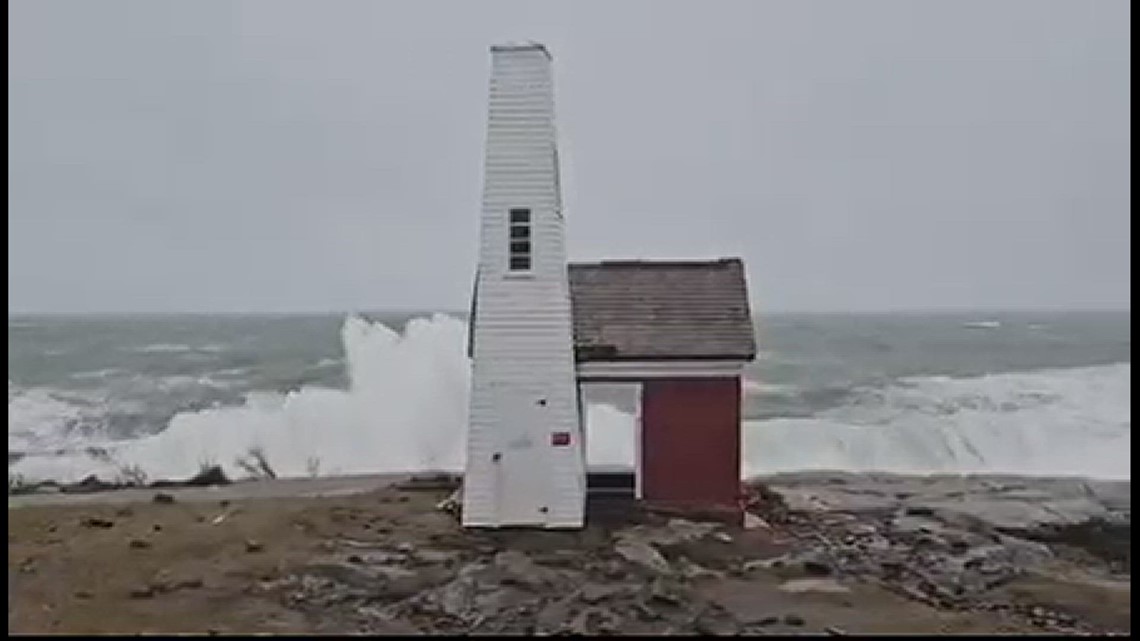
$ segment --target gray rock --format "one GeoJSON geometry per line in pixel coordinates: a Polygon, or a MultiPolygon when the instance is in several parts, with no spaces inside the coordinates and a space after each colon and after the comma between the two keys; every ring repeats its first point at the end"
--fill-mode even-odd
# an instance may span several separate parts
{"type": "Polygon", "coordinates": [[[662,620],[661,614],[646,604],[641,602],[635,602],[633,605],[633,609],[637,614],[640,620],[649,622],[662,620]]]}
{"type": "Polygon", "coordinates": [[[587,609],[578,613],[566,626],[566,631],[575,636],[593,636],[597,630],[597,625],[596,620],[598,616],[597,611],[593,609],[587,609]]]}
{"type": "Polygon", "coordinates": [[[1054,555],[1052,551],[1047,545],[1010,536],[999,536],[999,542],[1003,549],[1007,551],[1009,560],[1014,564],[1025,568],[1038,566],[1053,559],[1054,555]]]}
{"type": "Polygon", "coordinates": [[[571,616],[571,609],[572,597],[566,597],[548,603],[541,609],[535,617],[535,621],[542,630],[546,632],[553,632],[558,630],[571,616]]]}
{"type": "Polygon", "coordinates": [[[413,560],[420,563],[429,564],[445,564],[453,561],[457,559],[459,553],[453,552],[426,549],[416,551],[412,556],[413,560]]]}
{"type": "Polygon", "coordinates": [[[154,586],[150,585],[142,586],[131,589],[129,593],[130,598],[135,599],[148,599],[153,597],[157,592],[154,586]]]}
{"type": "Polygon", "coordinates": [[[722,617],[716,617],[709,613],[702,613],[695,618],[691,624],[693,632],[703,636],[725,636],[736,635],[739,631],[739,627],[735,621],[722,617]]]}
{"type": "Polygon", "coordinates": [[[617,560],[613,560],[604,564],[600,569],[603,576],[608,579],[613,580],[622,580],[628,578],[630,575],[626,565],[617,560]]]}
{"type": "Polygon", "coordinates": [[[452,616],[459,617],[471,608],[477,587],[470,576],[465,576],[461,573],[456,579],[442,587],[435,596],[441,611],[452,616]]]}
{"type": "Polygon", "coordinates": [[[799,627],[805,625],[806,621],[800,616],[796,614],[788,614],[783,617],[783,621],[786,625],[799,627]]]}
{"type": "Polygon", "coordinates": [[[1095,518],[1106,518],[1110,512],[1105,506],[1090,498],[1076,498],[1053,500],[1033,500],[1009,499],[1002,497],[977,497],[967,501],[959,501],[952,503],[932,503],[931,507],[950,516],[971,519],[989,528],[1024,528],[1052,524],[1075,524],[1095,518]]]}
{"type": "Polygon", "coordinates": [[[788,564],[791,559],[790,555],[783,555],[781,556],[765,559],[758,559],[745,562],[742,566],[742,570],[747,573],[759,570],[768,570],[781,568],[788,564]]]}
{"type": "Polygon", "coordinates": [[[621,540],[631,540],[659,546],[670,546],[695,541],[703,538],[714,532],[718,526],[712,523],[698,523],[678,518],[672,518],[663,526],[656,526],[640,525],[620,531],[616,536],[621,540]]]}
{"type": "Polygon", "coordinates": [[[87,517],[80,522],[83,527],[101,529],[107,529],[113,527],[115,523],[111,520],[100,517],[87,517]]]}
{"type": "Polygon", "coordinates": [[[375,590],[383,585],[380,577],[364,568],[354,565],[328,562],[311,564],[305,568],[305,573],[311,576],[320,577],[358,589],[375,590]]]}
{"type": "Polygon", "coordinates": [[[585,603],[593,605],[603,601],[623,592],[624,588],[621,586],[609,586],[592,583],[587,583],[580,588],[578,592],[578,598],[585,603]]]}
{"type": "Polygon", "coordinates": [[[430,610],[437,610],[447,615],[465,620],[473,620],[478,617],[490,618],[498,615],[502,611],[518,607],[534,596],[534,588],[520,589],[505,585],[501,582],[502,572],[498,567],[483,563],[471,563],[461,569],[452,581],[428,591],[420,597],[430,610]]]}
{"type": "Polygon", "coordinates": [[[647,598],[652,601],[673,606],[679,606],[685,602],[684,596],[678,588],[660,579],[656,579],[648,587],[646,594],[647,598]]]}
{"type": "Polygon", "coordinates": [[[627,561],[654,573],[662,574],[670,571],[670,567],[666,559],[650,544],[641,540],[623,539],[615,545],[614,550],[617,554],[627,561]]]}
{"type": "Polygon", "coordinates": [[[496,555],[493,562],[494,567],[500,572],[504,583],[511,583],[536,588],[556,584],[559,578],[558,573],[550,569],[537,565],[528,555],[516,550],[507,550],[496,555]]]}
{"type": "Polygon", "coordinates": [[[379,565],[370,565],[367,570],[376,576],[389,582],[402,580],[417,576],[423,572],[406,569],[397,566],[379,565]]]}
{"type": "Polygon", "coordinates": [[[831,564],[822,558],[818,557],[813,559],[807,559],[802,562],[803,571],[812,576],[829,576],[833,570],[831,564]]]}
{"type": "Polygon", "coordinates": [[[711,570],[693,562],[686,557],[681,557],[676,563],[676,573],[680,576],[689,579],[716,578],[723,577],[723,573],[711,570]]]}
{"type": "Polygon", "coordinates": [[[803,579],[795,579],[787,581],[780,585],[779,589],[784,592],[793,593],[807,593],[811,592],[822,593],[846,593],[851,592],[849,588],[840,584],[835,579],[829,578],[807,578],[803,579]]]}
{"type": "Polygon", "coordinates": [[[893,534],[907,534],[930,533],[941,532],[945,530],[939,521],[926,516],[904,515],[895,518],[890,524],[890,532],[893,534]]]}
{"type": "Polygon", "coordinates": [[[431,568],[416,572],[404,572],[400,574],[394,573],[395,567],[381,573],[385,579],[382,585],[375,591],[376,596],[388,600],[397,600],[409,598],[443,583],[450,578],[449,572],[441,568],[431,568]]]}
{"type": "Polygon", "coordinates": [[[757,529],[770,530],[771,526],[761,517],[750,512],[746,512],[744,516],[743,527],[746,530],[755,530],[757,529]]]}
{"type": "Polygon", "coordinates": [[[190,578],[177,581],[171,584],[171,588],[174,590],[189,589],[197,589],[203,587],[204,583],[202,579],[198,578],[190,578]]]}

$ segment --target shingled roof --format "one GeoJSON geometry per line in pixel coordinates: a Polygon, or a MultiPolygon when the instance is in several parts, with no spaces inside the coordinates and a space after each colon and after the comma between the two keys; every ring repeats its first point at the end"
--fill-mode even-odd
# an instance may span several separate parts
{"type": "Polygon", "coordinates": [[[743,264],[740,259],[729,258],[710,261],[611,261],[569,264],[569,274],[576,356],[579,362],[628,360],[699,359],[751,360],[757,354],[743,264]]]}

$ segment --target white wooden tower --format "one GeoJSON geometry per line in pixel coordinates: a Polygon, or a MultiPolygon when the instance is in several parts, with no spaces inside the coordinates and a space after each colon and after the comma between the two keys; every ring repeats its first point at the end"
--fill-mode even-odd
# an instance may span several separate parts
{"type": "Polygon", "coordinates": [[[472,387],[470,397],[467,456],[463,495],[462,522],[466,527],[514,527],[575,528],[583,526],[586,494],[585,450],[576,379],[555,125],[552,59],[542,44],[493,45],[485,160],[480,249],[471,320],[472,387]]]}

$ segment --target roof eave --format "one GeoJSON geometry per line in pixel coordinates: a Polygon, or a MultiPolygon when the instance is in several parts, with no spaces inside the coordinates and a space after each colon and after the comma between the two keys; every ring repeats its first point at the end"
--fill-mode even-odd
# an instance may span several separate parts
{"type": "Polygon", "coordinates": [[[578,356],[576,347],[576,363],[596,362],[685,362],[699,361],[706,362],[751,362],[755,360],[756,353],[740,354],[707,354],[703,355],[677,354],[663,355],[659,354],[649,355],[625,354],[609,356],[578,356]]]}

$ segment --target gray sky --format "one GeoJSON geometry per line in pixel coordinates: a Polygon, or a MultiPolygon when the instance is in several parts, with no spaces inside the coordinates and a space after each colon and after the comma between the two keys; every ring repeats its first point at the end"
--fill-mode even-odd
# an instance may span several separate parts
{"type": "Polygon", "coordinates": [[[651,1],[491,2],[17,0],[9,2],[9,311],[297,311],[466,307],[475,259],[490,43],[535,38],[554,54],[571,259],[741,256],[746,258],[755,310],[866,310],[908,308],[1130,307],[1130,10],[1127,0],[878,2],[651,1]]]}

